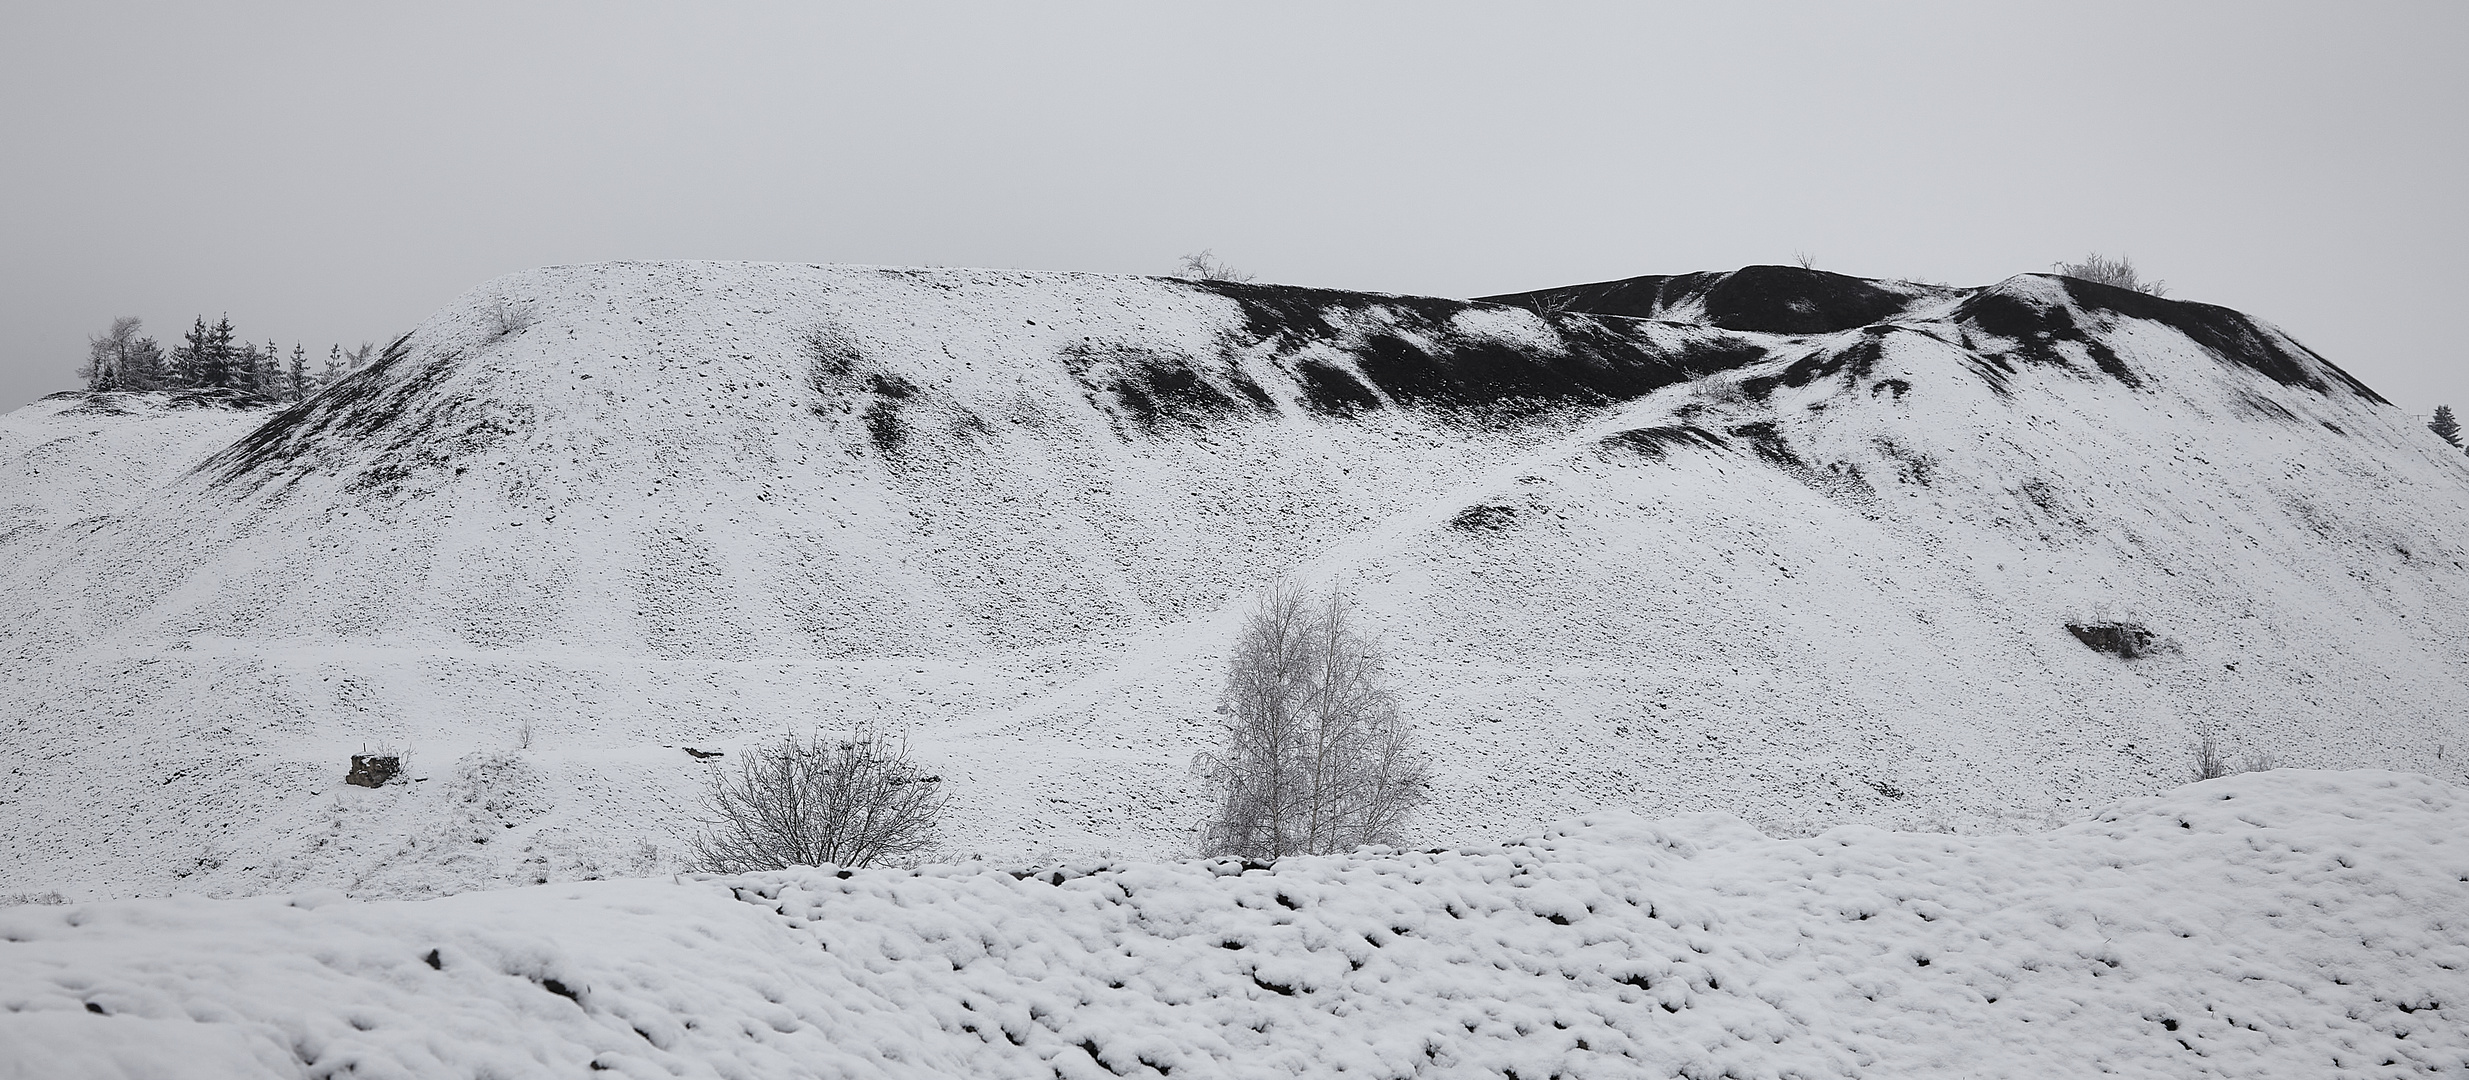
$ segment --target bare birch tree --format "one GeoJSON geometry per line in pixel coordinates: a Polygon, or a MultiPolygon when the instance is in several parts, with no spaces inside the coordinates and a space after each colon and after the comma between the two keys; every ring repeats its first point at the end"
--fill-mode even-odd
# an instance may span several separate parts
{"type": "Polygon", "coordinates": [[[1194,769],[1213,787],[1219,805],[1202,838],[1205,852],[1266,858],[1345,851],[1362,845],[1394,842],[1427,788],[1428,763],[1385,683],[1384,662],[1377,646],[1352,628],[1348,602],[1334,591],[1317,597],[1290,583],[1278,583],[1262,596],[1244,623],[1229,663],[1219,747],[1197,756],[1194,769]]]}
{"type": "Polygon", "coordinates": [[[161,357],[159,346],[153,340],[142,335],[142,322],[136,316],[116,318],[107,332],[90,338],[88,359],[79,371],[79,376],[86,381],[91,391],[151,389],[161,357]]]}

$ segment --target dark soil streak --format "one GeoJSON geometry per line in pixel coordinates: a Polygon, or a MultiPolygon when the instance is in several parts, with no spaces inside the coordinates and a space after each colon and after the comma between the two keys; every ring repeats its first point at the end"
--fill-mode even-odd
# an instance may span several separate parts
{"type": "Polygon", "coordinates": [[[1619,432],[1600,440],[1599,446],[1627,450],[1651,459],[1662,459],[1670,447],[1686,448],[1696,446],[1711,449],[1721,449],[1729,445],[1723,437],[1698,426],[1683,424],[1658,426],[1619,432]]]}
{"type": "MultiPolygon", "coordinates": [[[[2225,307],[2173,300],[2073,278],[2058,278],[2072,301],[2086,311],[2107,311],[2166,325],[2189,338],[2223,361],[2252,369],[2281,384],[2329,394],[2335,387],[2310,371],[2299,355],[2283,348],[2271,333],[2244,314],[2225,307]]],[[[2328,373],[2339,386],[2378,404],[2391,404],[2351,375],[2300,343],[2288,342],[2328,373]]]]}
{"type": "Polygon", "coordinates": [[[464,360],[459,350],[415,360],[407,334],[391,343],[367,368],[286,409],[198,466],[195,473],[210,476],[215,487],[234,486],[251,480],[253,488],[311,470],[317,444],[328,440],[378,443],[373,463],[354,480],[354,489],[367,490],[396,483],[424,467],[441,466],[466,453],[497,442],[509,429],[485,402],[446,396],[439,389],[464,360]]]}
{"type": "Polygon", "coordinates": [[[1559,310],[1638,318],[1660,318],[1693,300],[1702,301],[1707,323],[1724,329],[1787,334],[1825,334],[1861,327],[1899,315],[1929,290],[1900,291],[1863,278],[1797,267],[1759,265],[1727,273],[1693,273],[1669,276],[1657,275],[1487,297],[1487,301],[1544,310],[1559,310]]]}
{"type": "Polygon", "coordinates": [[[1355,415],[1390,404],[1425,409],[1474,423],[1514,422],[1556,408],[1596,406],[1635,398],[1708,371],[1734,368],[1761,358],[1765,350],[1752,342],[1716,333],[1694,338],[1677,347],[1660,345],[1638,330],[1583,316],[1546,317],[1557,341],[1547,349],[1457,332],[1452,320],[1478,305],[1463,301],[1213,281],[1180,282],[1235,301],[1245,323],[1226,345],[1227,353],[1263,348],[1302,383],[1305,407],[1326,415],[1355,415]],[[1302,352],[1316,346],[1349,354],[1355,371],[1302,352]]]}

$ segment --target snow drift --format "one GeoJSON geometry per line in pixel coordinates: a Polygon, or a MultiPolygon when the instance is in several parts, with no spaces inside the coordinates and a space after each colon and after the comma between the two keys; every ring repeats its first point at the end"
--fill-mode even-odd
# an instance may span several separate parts
{"type": "Polygon", "coordinates": [[[1656,815],[1718,809],[1783,835],[1852,823],[1948,830],[2036,828],[2181,781],[2197,733],[2289,763],[2462,775],[2469,464],[2321,357],[2245,315],[2037,275],[1961,290],[1762,268],[1466,302],[1266,286],[1047,273],[719,264],[625,264],[543,269],[490,282],[421,325],[366,372],[275,414],[66,396],[0,417],[0,621],[10,662],[0,690],[14,760],[0,783],[0,893],[269,892],[316,885],[387,897],[673,869],[702,767],[684,749],[731,752],[790,726],[902,728],[957,798],[951,854],[1017,859],[1185,852],[1203,805],[1188,783],[1234,618],[1251,588],[1281,573],[1354,591],[1441,763],[1424,836],[1465,843],[1612,806],[1656,815]],[[367,791],[340,785],[350,753],[384,744],[410,753],[412,782],[367,791]]]}
{"type": "Polygon", "coordinates": [[[1842,827],[1806,840],[1770,839],[1720,814],[1655,822],[1614,811],[1504,845],[1240,863],[1078,865],[1024,877],[980,865],[552,885],[413,902],[351,903],[330,892],[236,900],[165,899],[0,909],[0,1077],[480,1076],[1215,1077],[1374,1076],[1657,1077],[2287,1077],[2436,1075],[2469,1068],[2469,807],[2457,789],[2412,774],[2276,771],[2197,784],[2040,835],[1957,837],[1842,827]]]}

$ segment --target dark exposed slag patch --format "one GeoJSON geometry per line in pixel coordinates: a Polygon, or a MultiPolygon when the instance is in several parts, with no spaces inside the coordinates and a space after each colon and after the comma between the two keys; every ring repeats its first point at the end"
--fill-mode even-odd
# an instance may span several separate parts
{"type": "Polygon", "coordinates": [[[2255,414],[2288,423],[2298,423],[2302,422],[2298,416],[2280,403],[2260,394],[2246,393],[2237,396],[2238,405],[2255,414]]]}
{"type": "MultiPolygon", "coordinates": [[[[1768,354],[1767,348],[1744,339],[1718,336],[1709,340],[1693,343],[1673,359],[1684,377],[1696,377],[1738,369],[1765,359],[1768,354]]],[[[1573,320],[1570,327],[1596,325],[1591,323],[1580,323],[1573,320]]]]}
{"type": "Polygon", "coordinates": [[[1741,387],[1744,393],[1756,400],[1766,400],[1779,386],[1798,388],[1822,378],[1829,378],[1848,371],[1851,379],[1867,378],[1882,355],[1882,336],[1865,333],[1853,343],[1840,349],[1816,352],[1789,365],[1781,373],[1742,380],[1741,387]]]}
{"type": "Polygon", "coordinates": [[[1504,531],[1514,525],[1518,511],[1512,506],[1488,504],[1479,504],[1465,508],[1448,522],[1449,528],[1468,533],[1504,531]]]}
{"type": "MultiPolygon", "coordinates": [[[[2088,311],[2107,311],[2168,325],[2225,361],[2252,369],[2282,384],[2328,394],[2334,386],[2313,373],[2298,355],[2281,347],[2270,334],[2244,314],[2225,307],[2166,299],[2130,290],[2062,276],[2058,280],[2076,305],[2088,311]]],[[[2359,381],[2306,346],[2290,342],[2331,376],[2340,386],[2377,404],[2390,403],[2359,381]]]]}
{"type": "Polygon", "coordinates": [[[2045,513],[2054,514],[2071,514],[2054,487],[2044,480],[2033,478],[2022,482],[2019,490],[2028,500],[2045,513]]]}
{"type": "Polygon", "coordinates": [[[2087,535],[2097,533],[2097,529],[2072,507],[2066,498],[2055,486],[2041,478],[2028,478],[2019,485],[2018,491],[2035,507],[2050,518],[2076,531],[2087,535]]]}
{"type": "Polygon", "coordinates": [[[1702,303],[1707,323],[1724,329],[1790,334],[1832,333],[1863,326],[1899,315],[1915,298],[1861,278],[1797,267],[1760,265],[1731,272],[1643,276],[1612,281],[1493,296],[1480,299],[1542,311],[1565,311],[1638,318],[1663,318],[1674,309],[1695,300],[1702,303]]]}
{"type": "MultiPolygon", "coordinates": [[[[1550,316],[1579,313],[1636,318],[1665,318],[1684,305],[1701,305],[1704,323],[1725,329],[1807,335],[1871,326],[1902,314],[1922,295],[1948,295],[1947,289],[1919,286],[1889,287],[1863,279],[1794,267],[1754,266],[1732,272],[1647,276],[1484,297],[1483,301],[1523,307],[1550,316]]],[[[2227,308],[2172,300],[2073,278],[2057,278],[2075,308],[2089,314],[2115,314],[2169,325],[2225,362],[2250,368],[2284,385],[2328,393],[2342,388],[2379,405],[2389,401],[2308,347],[2266,329],[2247,316],[2227,308]]],[[[2072,367],[2059,344],[2073,342],[2101,373],[2132,388],[2145,382],[2106,342],[2080,328],[2067,305],[2042,303],[1991,290],[1972,293],[1954,312],[1955,323],[2013,343],[1993,351],[1977,349],[1966,337],[1971,369],[2000,396],[2007,396],[2015,362],[2072,367]]],[[[1831,358],[1818,367],[1749,381],[1743,389],[1755,396],[1833,373],[1831,358]]]]}
{"type": "Polygon", "coordinates": [[[1082,343],[1073,344],[1061,350],[1066,366],[1094,402],[1098,393],[1111,397],[1142,433],[1154,435],[1170,425],[1204,426],[1210,419],[1242,411],[1267,411],[1275,406],[1268,393],[1233,361],[1232,350],[1220,350],[1225,357],[1219,370],[1207,371],[1191,356],[1142,347],[1082,343]]]}
{"type": "Polygon", "coordinates": [[[1297,362],[1295,369],[1303,394],[1303,403],[1309,408],[1327,415],[1349,416],[1379,408],[1381,403],[1376,395],[1355,376],[1341,368],[1316,359],[1305,359],[1297,362]]]}
{"type": "MultiPolygon", "coordinates": [[[[856,342],[835,328],[825,327],[811,331],[802,339],[808,353],[807,386],[814,396],[807,406],[814,415],[827,417],[855,408],[854,399],[869,399],[859,413],[860,420],[878,454],[887,458],[901,450],[913,433],[903,410],[923,392],[912,380],[872,365],[856,342]]],[[[983,422],[965,414],[953,427],[957,433],[983,429],[983,422]]]]}
{"type": "Polygon", "coordinates": [[[1190,359],[1152,354],[1143,356],[1112,381],[1110,390],[1143,429],[1154,433],[1164,422],[1198,423],[1206,419],[1234,412],[1243,407],[1240,400],[1201,376],[1193,367],[1190,359]]]}
{"type": "Polygon", "coordinates": [[[1244,314],[1244,326],[1226,346],[1228,353],[1265,345],[1303,384],[1305,406],[1329,415],[1352,415],[1380,407],[1382,396],[1402,407],[1424,408],[1478,421],[1512,420],[1550,409],[1631,399],[1699,373],[1735,368],[1764,356],[1764,350],[1752,342],[1714,334],[1676,348],[1660,347],[1597,319],[1574,317],[1547,320],[1559,338],[1554,348],[1530,347],[1452,331],[1452,319],[1475,306],[1469,302],[1227,282],[1187,281],[1182,284],[1233,300],[1244,314]],[[1296,355],[1314,345],[1346,349],[1360,377],[1320,358],[1296,355]]]}
{"type": "Polygon", "coordinates": [[[1964,353],[1965,365],[1996,395],[2001,398],[2012,397],[2010,379],[2015,370],[2011,362],[2003,357],[1966,349],[1964,353]]]}
{"type": "Polygon", "coordinates": [[[1729,432],[1732,436],[1748,441],[1760,457],[1777,466],[1793,469],[1806,469],[1806,464],[1791,448],[1771,422],[1757,422],[1732,427],[1729,432]]]}
{"type": "Polygon", "coordinates": [[[1983,349],[1975,355],[2017,356],[2025,362],[2070,369],[2074,365],[2056,347],[2060,342],[2073,342],[2084,348],[2099,370],[2129,387],[2141,388],[2142,380],[2105,344],[2083,332],[2066,306],[2038,303],[2007,293],[1986,290],[1966,299],[1953,311],[1953,319],[1966,328],[2014,342],[2013,348],[1995,353],[1983,349]]]}
{"type": "Polygon", "coordinates": [[[2149,630],[2136,624],[2119,622],[2099,622],[2095,623],[2068,623],[2066,629],[2089,649],[2130,659],[2145,655],[2152,651],[2155,637],[2149,630]]]}
{"type": "Polygon", "coordinates": [[[1430,350],[1397,334],[1370,335],[1357,354],[1357,363],[1368,379],[1402,405],[1424,405],[1447,409],[1522,412],[1535,407],[1564,404],[1597,404],[1630,399],[1677,380],[1679,373],[1666,363],[1607,363],[1596,349],[1554,354],[1519,348],[1500,341],[1446,337],[1430,350]]]}
{"type": "Polygon", "coordinates": [[[1704,447],[1710,449],[1721,449],[1729,445],[1722,436],[1696,425],[1681,424],[1648,427],[1615,433],[1600,440],[1598,445],[1630,451],[1651,459],[1662,459],[1670,448],[1704,447]]]}
{"type": "Polygon", "coordinates": [[[1573,312],[1633,318],[1662,319],[1671,309],[1702,296],[1725,276],[1722,272],[1695,272],[1676,275],[1647,275],[1610,281],[1483,297],[1482,301],[1523,307],[1540,312],[1573,312]]]}
{"type": "Polygon", "coordinates": [[[1250,375],[1239,368],[1234,368],[1227,373],[1229,382],[1233,385],[1237,392],[1252,403],[1254,407],[1262,411],[1268,411],[1274,409],[1274,401],[1266,389],[1259,385],[1250,375]]]}
{"type": "Polygon", "coordinates": [[[809,410],[819,416],[828,416],[840,410],[843,399],[858,380],[858,374],[865,360],[862,350],[842,332],[828,327],[810,331],[804,338],[808,356],[807,386],[814,396],[808,404],[809,410]]]}
{"type": "Polygon", "coordinates": [[[1294,286],[1210,280],[1166,279],[1178,284],[1234,300],[1245,318],[1244,335],[1254,342],[1277,341],[1290,348],[1342,337],[1345,328],[1331,319],[1331,312],[1341,312],[1341,319],[1377,306],[1403,316],[1402,324],[1424,326],[1445,325],[1455,314],[1473,305],[1468,302],[1441,298],[1381,295],[1294,286]]]}
{"type": "Polygon", "coordinates": [[[1873,439],[1872,443],[1882,456],[1896,464],[1898,479],[1926,487],[1931,485],[1931,478],[1937,465],[1936,460],[1927,454],[1909,449],[1890,438],[1879,437],[1873,439]]]}
{"type": "Polygon", "coordinates": [[[1705,295],[1709,321],[1724,328],[1795,334],[1829,333],[1864,326],[1900,314],[1911,301],[1908,297],[1881,289],[1871,282],[1850,276],[1795,267],[1751,266],[1727,275],[1705,295]]]}
{"type": "Polygon", "coordinates": [[[200,464],[194,472],[211,477],[215,486],[233,485],[254,477],[260,485],[288,473],[304,472],[314,444],[327,438],[375,443],[382,437],[372,464],[353,480],[354,489],[367,490],[397,483],[423,466],[435,465],[494,441],[505,433],[505,427],[487,414],[487,403],[444,396],[438,389],[459,366],[463,355],[452,351],[415,361],[407,334],[390,343],[368,367],[279,412],[245,436],[200,464]]]}
{"type": "Polygon", "coordinates": [[[861,418],[870,440],[879,454],[887,456],[898,452],[908,439],[910,432],[908,424],[901,415],[906,394],[879,396],[866,407],[861,418]]]}

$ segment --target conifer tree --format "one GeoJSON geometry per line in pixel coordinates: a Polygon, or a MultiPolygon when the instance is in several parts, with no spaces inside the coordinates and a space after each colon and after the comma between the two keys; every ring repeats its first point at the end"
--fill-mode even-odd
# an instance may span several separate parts
{"type": "Polygon", "coordinates": [[[201,359],[196,386],[207,388],[229,388],[240,384],[238,373],[234,370],[241,358],[241,351],[235,344],[235,332],[225,314],[210,331],[205,353],[201,359]]]}
{"type": "Polygon", "coordinates": [[[253,343],[242,343],[237,346],[230,360],[228,386],[234,389],[251,393],[257,392],[259,375],[263,360],[261,350],[253,343]]]}
{"type": "Polygon", "coordinates": [[[310,377],[306,368],[306,355],[304,345],[296,342],[290,357],[283,381],[283,389],[287,400],[296,403],[308,395],[310,388],[310,377]]]}
{"type": "Polygon", "coordinates": [[[215,348],[213,332],[199,316],[172,355],[172,369],[166,384],[166,388],[191,388],[205,385],[215,348]]]}
{"type": "Polygon", "coordinates": [[[2461,427],[2448,405],[2439,405],[2434,409],[2433,417],[2427,426],[2434,433],[2456,448],[2462,447],[2461,427]]]}
{"type": "Polygon", "coordinates": [[[334,343],[323,370],[318,377],[318,385],[320,389],[331,386],[344,376],[345,370],[344,355],[338,343],[334,343]]]}
{"type": "Polygon", "coordinates": [[[135,341],[126,358],[122,376],[125,390],[151,390],[160,388],[165,380],[165,360],[161,347],[152,337],[140,337],[135,341]]]}

